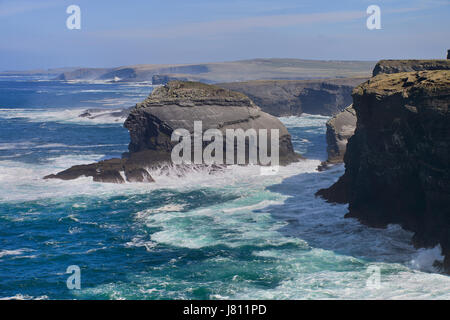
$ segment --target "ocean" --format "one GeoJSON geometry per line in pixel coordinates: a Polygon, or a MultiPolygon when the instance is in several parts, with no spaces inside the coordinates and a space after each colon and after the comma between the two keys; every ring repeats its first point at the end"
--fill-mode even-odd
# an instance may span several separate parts
{"type": "Polygon", "coordinates": [[[127,148],[129,137],[120,117],[79,118],[79,114],[88,108],[115,109],[129,107],[144,99],[153,90],[150,83],[55,82],[47,77],[0,77],[0,298],[5,299],[450,299],[450,278],[432,267],[434,259],[441,259],[440,248],[416,249],[411,245],[412,233],[392,224],[385,229],[369,228],[352,219],[344,218],[348,206],[329,204],[313,195],[318,189],[331,185],[344,171],[343,164],[324,172],[315,170],[326,157],[325,124],[327,117],[314,115],[280,118],[291,133],[294,148],[308,159],[279,169],[276,175],[261,176],[257,166],[233,166],[219,172],[210,172],[207,168],[183,173],[154,170],[151,174],[157,182],[152,184],[140,183],[110,184],[93,182],[90,177],[70,181],[42,180],[43,176],[72,166],[120,156],[127,148]],[[80,289],[69,289],[67,268],[74,265],[80,268],[80,289]]]}

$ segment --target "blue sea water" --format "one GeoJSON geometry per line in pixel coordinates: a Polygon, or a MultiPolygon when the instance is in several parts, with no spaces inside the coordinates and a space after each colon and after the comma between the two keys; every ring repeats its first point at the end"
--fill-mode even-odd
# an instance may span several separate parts
{"type": "Polygon", "coordinates": [[[93,120],[77,117],[84,110],[90,108],[116,109],[130,106],[146,97],[153,88],[148,84],[66,82],[37,77],[1,77],[0,82],[0,298],[11,299],[344,299],[450,298],[450,278],[434,269],[433,260],[441,258],[439,247],[415,250],[410,243],[412,234],[395,225],[382,229],[369,228],[352,219],[343,219],[348,206],[329,204],[313,195],[319,188],[328,186],[343,173],[343,165],[324,172],[317,172],[317,165],[326,157],[325,124],[327,117],[310,115],[281,118],[291,133],[295,149],[309,159],[282,168],[275,176],[261,176],[257,167],[231,167],[221,172],[193,171],[180,176],[177,172],[153,171],[154,184],[128,183],[120,185],[97,183],[90,178],[81,178],[73,181],[43,180],[42,176],[57,172],[70,166],[118,156],[127,150],[128,132],[122,127],[124,118],[102,117],[93,120]],[[81,290],[69,290],[66,285],[67,266],[78,265],[81,271],[81,290]],[[371,272],[369,267],[380,268],[380,283],[377,287],[367,285],[371,272]]]}

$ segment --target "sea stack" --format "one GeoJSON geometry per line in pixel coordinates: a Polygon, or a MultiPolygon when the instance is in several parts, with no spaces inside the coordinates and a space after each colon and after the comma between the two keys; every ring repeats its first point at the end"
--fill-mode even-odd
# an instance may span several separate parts
{"type": "MultiPolygon", "coordinates": [[[[92,176],[95,181],[119,183],[130,182],[152,182],[153,178],[149,175],[149,169],[164,165],[172,165],[171,153],[174,146],[179,143],[171,140],[172,133],[178,129],[187,130],[190,135],[194,135],[195,121],[201,122],[203,132],[209,129],[215,129],[221,131],[225,140],[227,129],[241,129],[245,131],[252,128],[259,134],[261,130],[269,134],[268,141],[271,141],[270,134],[271,130],[276,130],[279,135],[279,164],[285,165],[298,160],[301,156],[294,152],[291,141],[291,137],[284,125],[275,117],[264,112],[245,95],[215,86],[196,82],[172,81],[166,85],[155,89],[149,97],[132,108],[124,124],[130,133],[129,152],[125,153],[121,159],[111,159],[92,164],[75,166],[56,174],[50,175],[44,178],[74,179],[83,176],[92,176]]],[[[238,142],[233,140],[235,153],[238,142]]],[[[203,142],[202,149],[206,148],[208,143],[203,142]]],[[[225,149],[226,143],[224,139],[223,144],[225,149]]],[[[260,147],[258,138],[258,152],[260,147]]],[[[244,142],[248,147],[248,140],[244,142]]]]}
{"type": "Polygon", "coordinates": [[[348,140],[354,133],[356,126],[356,114],[352,104],[326,122],[326,129],[327,152],[328,156],[327,161],[322,162],[320,166],[318,167],[319,171],[326,169],[331,165],[343,162],[344,157],[348,140]]]}

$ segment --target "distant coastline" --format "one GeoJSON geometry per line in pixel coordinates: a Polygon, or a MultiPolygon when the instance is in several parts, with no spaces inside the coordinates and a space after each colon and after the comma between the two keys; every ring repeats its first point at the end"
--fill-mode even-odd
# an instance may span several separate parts
{"type": "Polygon", "coordinates": [[[273,58],[271,59],[256,59],[225,62],[220,62],[189,64],[146,64],[123,66],[112,68],[94,68],[74,67],[30,70],[26,71],[8,71],[0,72],[0,76],[13,75],[50,75],[59,80],[98,80],[120,82],[131,82],[152,81],[156,84],[164,84],[171,80],[196,81],[207,83],[213,83],[258,80],[301,80],[331,78],[364,77],[370,76],[377,61],[349,61],[327,60],[283,59],[273,58]]]}

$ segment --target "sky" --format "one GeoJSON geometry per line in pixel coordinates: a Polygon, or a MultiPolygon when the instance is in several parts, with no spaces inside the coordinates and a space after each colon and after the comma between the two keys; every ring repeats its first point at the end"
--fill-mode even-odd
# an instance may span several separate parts
{"type": "Polygon", "coordinates": [[[163,64],[212,62],[259,58],[286,58],[340,60],[364,60],[426,58],[444,58],[450,46],[450,0],[276,0],[167,0],[163,1],[141,0],[0,0],[0,70],[22,70],[64,67],[112,67],[136,64],[163,64]],[[369,30],[366,25],[367,16],[366,10],[369,5],[379,5],[381,12],[381,29],[369,30]],[[79,5],[81,12],[81,29],[67,29],[66,21],[70,15],[65,11],[69,5],[79,5]]]}

